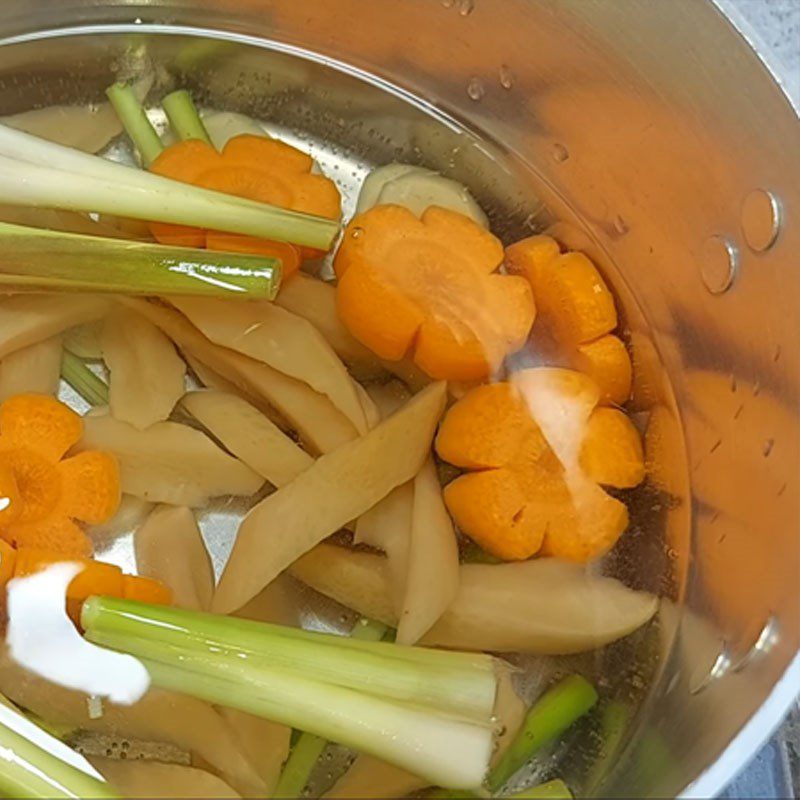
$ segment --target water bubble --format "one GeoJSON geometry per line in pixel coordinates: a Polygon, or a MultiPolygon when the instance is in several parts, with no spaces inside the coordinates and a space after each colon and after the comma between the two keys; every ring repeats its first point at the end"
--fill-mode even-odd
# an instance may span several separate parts
{"type": "Polygon", "coordinates": [[[475,7],[475,0],[461,0],[459,7],[459,14],[464,17],[469,16],[473,11],[475,7]]]}
{"type": "Polygon", "coordinates": [[[499,81],[502,88],[506,90],[512,89],[514,82],[514,77],[513,73],[508,65],[504,64],[499,69],[499,81]]]}
{"type": "Polygon", "coordinates": [[[613,223],[614,229],[618,235],[622,236],[628,233],[630,229],[627,223],[621,216],[617,215],[613,223]]]}
{"type": "Polygon", "coordinates": [[[569,158],[570,155],[568,150],[563,144],[557,143],[553,147],[553,156],[554,160],[560,163],[566,162],[569,158]]]}
{"type": "Polygon", "coordinates": [[[771,453],[775,443],[774,439],[770,438],[765,441],[762,450],[763,457],[767,459],[771,453]]]}
{"type": "Polygon", "coordinates": [[[351,237],[354,239],[358,239],[362,236],[364,232],[363,228],[359,227],[354,227],[351,233],[351,237]]]}
{"type": "Polygon", "coordinates": [[[481,100],[485,93],[485,88],[482,81],[477,77],[472,77],[467,86],[467,94],[472,100],[477,102],[481,100]]]}

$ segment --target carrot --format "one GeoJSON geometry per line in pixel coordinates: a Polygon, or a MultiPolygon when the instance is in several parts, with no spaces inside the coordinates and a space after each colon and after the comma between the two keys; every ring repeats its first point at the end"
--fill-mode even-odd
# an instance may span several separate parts
{"type": "Polygon", "coordinates": [[[98,525],[109,520],[115,513],[120,501],[120,483],[118,466],[114,457],[107,453],[88,451],[64,460],[65,454],[83,435],[83,420],[66,406],[49,396],[28,394],[9,398],[0,407],[0,492],[9,502],[0,515],[0,537],[17,546],[45,548],[69,557],[86,557],[92,552],[89,539],[75,521],[98,525]]]}
{"type": "Polygon", "coordinates": [[[5,586],[9,580],[13,577],[15,568],[16,558],[16,550],[4,540],[0,539],[0,586],[5,586]]]}
{"type": "Polygon", "coordinates": [[[155,579],[142,576],[134,576],[124,575],[123,580],[123,597],[127,599],[156,604],[167,605],[172,602],[172,592],[166,585],[155,579]]]}
{"type": "Polygon", "coordinates": [[[558,243],[549,236],[537,235],[522,240],[506,248],[505,261],[508,272],[525,276],[531,284],[540,322],[539,330],[554,339],[571,365],[593,378],[600,388],[602,401],[606,404],[623,404],[630,398],[632,378],[631,360],[624,343],[611,333],[616,327],[618,320],[613,296],[599,272],[587,256],[578,252],[561,253],[558,243]]]}
{"type": "MultiPolygon", "coordinates": [[[[542,552],[577,561],[588,561],[608,551],[627,525],[626,506],[605,493],[596,483],[613,486],[634,486],[645,477],[639,434],[622,411],[604,408],[591,409],[598,399],[594,389],[585,430],[573,431],[581,461],[578,475],[573,475],[561,462],[554,449],[563,452],[564,442],[550,442],[532,414],[522,388],[516,382],[503,382],[474,388],[451,407],[443,421],[436,440],[436,451],[442,459],[469,471],[448,484],[444,490],[445,504],[461,530],[489,553],[505,560],[522,560],[542,552]]],[[[574,373],[564,370],[558,390],[583,393],[587,380],[566,380],[574,373]]],[[[574,402],[584,404],[583,394],[574,402]]]]}
{"type": "Polygon", "coordinates": [[[383,359],[398,361],[411,352],[417,365],[432,378],[464,381],[485,379],[498,369],[506,356],[520,348],[526,339],[536,314],[529,285],[520,277],[497,274],[503,255],[501,242],[465,215],[436,207],[428,208],[420,218],[400,206],[380,205],[354,218],[348,227],[333,265],[339,278],[337,305],[340,317],[353,336],[383,359]]]}
{"type": "Polygon", "coordinates": [[[301,249],[289,243],[272,241],[244,235],[212,231],[207,231],[205,239],[205,245],[208,250],[217,251],[254,254],[278,258],[282,261],[282,279],[284,280],[298,271],[302,260],[301,249]]]}

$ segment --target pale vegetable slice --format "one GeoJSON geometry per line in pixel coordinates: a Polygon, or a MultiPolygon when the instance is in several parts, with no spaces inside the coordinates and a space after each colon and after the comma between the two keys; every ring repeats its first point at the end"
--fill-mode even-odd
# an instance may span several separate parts
{"type": "Polygon", "coordinates": [[[394,488],[411,479],[419,470],[430,452],[430,444],[446,400],[446,384],[437,382],[419,393],[398,412],[362,437],[316,460],[314,465],[252,509],[240,526],[235,544],[214,598],[214,611],[225,613],[239,608],[305,552],[374,505],[394,488]]]}
{"type": "Polygon", "coordinates": [[[418,777],[407,771],[369,755],[360,754],[349,768],[336,783],[323,797],[328,798],[336,798],[337,800],[364,799],[376,800],[405,797],[429,785],[429,781],[418,777]]]}
{"type": "Polygon", "coordinates": [[[69,329],[65,333],[63,339],[64,348],[80,358],[87,360],[101,360],[103,356],[101,337],[104,324],[104,320],[96,320],[69,329]]]}
{"type": "Polygon", "coordinates": [[[230,138],[243,134],[259,136],[269,138],[267,133],[257,121],[243,114],[225,111],[209,111],[201,114],[203,124],[214,147],[221,151],[230,138]]]}
{"type": "MultiPolygon", "coordinates": [[[[527,652],[543,654],[569,654],[594,649],[629,634],[650,620],[657,611],[659,599],[646,593],[633,591],[614,579],[589,576],[580,565],[548,559],[537,559],[532,561],[492,565],[472,564],[462,565],[458,595],[443,616],[421,641],[426,644],[464,649],[527,652]]],[[[290,569],[291,574],[318,591],[364,615],[391,625],[398,623],[392,607],[390,579],[384,558],[322,543],[294,563],[290,569]]]]}
{"type": "Polygon", "coordinates": [[[137,529],[139,525],[143,523],[153,508],[153,504],[129,494],[123,494],[117,512],[112,519],[101,525],[91,526],[89,530],[92,538],[96,542],[102,542],[137,529]]]}
{"type": "Polygon", "coordinates": [[[242,353],[308,385],[317,392],[328,397],[331,401],[353,424],[360,434],[368,429],[363,408],[353,380],[338,357],[317,329],[305,319],[269,302],[254,302],[242,304],[208,298],[179,298],[172,303],[212,342],[242,353]]]}
{"type": "Polygon", "coordinates": [[[0,360],[4,359],[11,353],[50,338],[76,325],[104,316],[109,307],[108,302],[91,296],[67,296],[63,295],[16,295],[0,299],[0,360]]]}
{"type": "Polygon", "coordinates": [[[145,741],[169,743],[181,749],[194,752],[240,791],[260,792],[262,782],[250,763],[241,753],[233,732],[219,714],[209,705],[189,697],[152,688],[139,702],[129,706],[118,706],[104,702],[102,717],[90,718],[88,697],[81,693],[68,690],[37,677],[12,662],[4,652],[0,657],[0,692],[14,702],[47,722],[103,733],[122,738],[129,737],[145,741]]]}
{"type": "Polygon", "coordinates": [[[157,797],[162,798],[241,798],[240,794],[218,777],[204,770],[182,765],[164,763],[148,760],[126,760],[97,757],[92,757],[90,761],[110,784],[123,796],[133,798],[157,797]]]}
{"type": "Polygon", "coordinates": [[[405,175],[417,172],[425,172],[424,168],[408,164],[398,163],[391,163],[372,169],[363,182],[357,202],[356,213],[360,214],[378,204],[381,192],[389,182],[405,175]]]}
{"type": "Polygon", "coordinates": [[[0,402],[14,395],[28,393],[36,393],[56,396],[59,387],[62,353],[62,341],[60,336],[55,336],[11,353],[0,362],[0,402]]]}
{"type": "Polygon", "coordinates": [[[214,577],[212,564],[192,510],[182,506],[158,506],[149,516],[144,524],[134,533],[134,547],[138,573],[161,581],[172,590],[174,606],[207,612],[210,607],[214,589],[214,577]]]}
{"type": "Polygon", "coordinates": [[[172,422],[157,423],[143,432],[106,414],[84,417],[85,431],[79,446],[80,450],[103,450],[113,453],[119,459],[122,491],[148,501],[202,508],[212,497],[226,495],[249,496],[260,490],[264,480],[251,469],[220,449],[203,433],[187,426],[172,422]]]}
{"type": "Polygon", "coordinates": [[[429,458],[414,480],[413,507],[408,554],[408,564],[403,606],[399,621],[396,640],[401,644],[414,644],[432,627],[454,600],[459,586],[459,565],[458,548],[452,522],[444,503],[433,459],[429,458]]]}
{"type": "Polygon", "coordinates": [[[288,575],[284,574],[278,577],[247,603],[235,612],[233,616],[251,620],[299,628],[303,626],[303,611],[305,604],[302,594],[306,593],[305,587],[298,583],[288,575]]]}
{"type": "Polygon", "coordinates": [[[214,344],[201,333],[181,314],[171,309],[145,301],[126,298],[123,302],[149,319],[173,340],[179,348],[204,364],[250,398],[261,400],[274,407],[300,435],[303,440],[316,452],[327,452],[358,436],[355,427],[325,396],[318,393],[302,382],[291,378],[266,365],[235,351],[214,344]]]}
{"type": "Polygon", "coordinates": [[[234,455],[275,486],[280,487],[291,481],[314,463],[314,459],[302,449],[263,414],[245,400],[236,395],[210,390],[187,393],[182,401],[182,406],[234,455]]]}
{"type": "Polygon", "coordinates": [[[496,764],[510,745],[523,722],[527,709],[526,704],[514,689],[512,678],[512,668],[503,662],[498,662],[498,684],[493,717],[497,722],[499,732],[497,736],[495,750],[493,754],[491,764],[496,764]]]}
{"type": "Polygon", "coordinates": [[[110,371],[109,392],[111,413],[117,419],[143,430],[158,422],[167,420],[176,404],[185,392],[186,365],[178,355],[172,343],[159,328],[140,315],[128,309],[116,309],[105,321],[101,338],[103,357],[110,371]]]}

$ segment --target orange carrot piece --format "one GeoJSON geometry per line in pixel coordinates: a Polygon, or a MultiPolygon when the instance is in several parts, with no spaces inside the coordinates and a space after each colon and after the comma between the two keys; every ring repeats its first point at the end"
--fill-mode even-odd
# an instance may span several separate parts
{"type": "MultiPolygon", "coordinates": [[[[87,559],[77,559],[82,569],[69,584],[67,591],[67,600],[83,601],[93,595],[113,596],[121,597],[123,590],[123,577],[120,568],[108,563],[87,559]]],[[[60,553],[37,548],[23,548],[18,548],[14,577],[22,577],[36,573],[55,563],[60,563],[66,560],[60,553]]]]}
{"type": "Polygon", "coordinates": [[[555,239],[545,235],[536,235],[519,241],[506,248],[505,255],[505,261],[508,271],[514,274],[525,275],[534,288],[539,282],[544,268],[551,262],[560,255],[560,248],[555,239]]]}
{"type": "Polygon", "coordinates": [[[110,453],[95,451],[87,451],[61,462],[58,467],[62,483],[62,497],[60,508],[66,516],[94,525],[103,524],[112,518],[119,506],[121,497],[119,466],[116,458],[110,453]]]}
{"type": "Polygon", "coordinates": [[[20,494],[14,472],[7,463],[0,463],[0,529],[7,526],[18,519],[20,511],[20,494]]]}
{"type": "Polygon", "coordinates": [[[0,587],[5,587],[9,580],[14,576],[16,563],[17,551],[8,543],[0,538],[0,587]]]}
{"type": "Polygon", "coordinates": [[[33,451],[36,455],[51,461],[57,461],[81,438],[83,431],[83,424],[80,416],[66,406],[50,396],[31,394],[24,394],[8,398],[0,407],[0,452],[14,448],[23,448],[33,451]]]}
{"type": "Polygon", "coordinates": [[[507,355],[523,346],[535,314],[530,288],[524,279],[494,273],[502,259],[502,246],[497,239],[466,216],[437,207],[428,208],[420,219],[403,207],[382,204],[356,217],[349,225],[333,265],[339,278],[337,301],[340,318],[356,338],[384,359],[398,360],[411,351],[418,366],[433,378],[466,381],[484,379],[497,369],[507,355]]]}
{"type": "Polygon", "coordinates": [[[620,410],[609,408],[597,408],[590,416],[580,454],[580,464],[585,473],[598,484],[620,488],[632,488],[644,481],[645,473],[644,455],[641,436],[627,415],[620,410]]]}
{"type": "Polygon", "coordinates": [[[573,361],[575,368],[587,374],[597,383],[601,391],[601,401],[604,404],[623,405],[630,399],[632,386],[633,372],[631,360],[626,347],[620,338],[612,334],[607,334],[591,342],[577,345],[573,361]]]}
{"type": "Polygon", "coordinates": [[[65,517],[55,515],[32,523],[16,524],[0,532],[0,536],[18,548],[39,548],[58,552],[63,559],[88,558],[92,553],[92,545],[84,531],[73,521],[65,517]]]}
{"type": "Polygon", "coordinates": [[[281,259],[282,264],[281,279],[285,280],[299,270],[302,259],[300,248],[285,242],[280,242],[243,235],[212,231],[208,231],[206,235],[205,244],[207,250],[260,255],[281,259]]]}
{"type": "Polygon", "coordinates": [[[161,605],[169,605],[172,601],[172,592],[166,585],[157,580],[142,576],[134,576],[124,575],[122,598],[161,605]]]}

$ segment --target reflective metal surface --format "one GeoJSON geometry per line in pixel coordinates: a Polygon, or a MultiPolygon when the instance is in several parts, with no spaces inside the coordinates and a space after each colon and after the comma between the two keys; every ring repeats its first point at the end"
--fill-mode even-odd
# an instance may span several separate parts
{"type": "Polygon", "coordinates": [[[539,0],[405,0],[395,3],[360,0],[247,0],[119,3],[6,0],[0,8],[0,36],[21,38],[0,48],[0,112],[8,113],[63,99],[97,101],[114,75],[154,69],[154,97],[177,83],[193,88],[207,104],[251,113],[313,142],[327,141],[330,163],[368,164],[395,159],[418,161],[464,180],[482,201],[501,234],[548,228],[564,242],[585,249],[601,264],[622,301],[636,362],[635,407],[648,429],[649,493],[637,500],[632,529],[607,567],[633,585],[658,591],[664,598],[659,624],[594,658],[606,691],[625,707],[626,730],[609,753],[597,751],[597,731],[584,731],[559,768],[584,794],[623,796],[711,795],[720,789],[777,724],[798,684],[800,552],[800,276],[796,255],[800,250],[800,129],[796,115],[760,61],[715,7],[697,0],[539,0]],[[710,239],[736,253],[736,269],[722,292],[709,293],[703,272],[710,239]],[[779,201],[781,231],[767,247],[762,220],[749,221],[756,189],[779,201]],[[105,24],[84,34],[27,42],[30,34],[55,27],[105,24]],[[226,40],[196,39],[192,27],[236,34],[226,40]]]}

